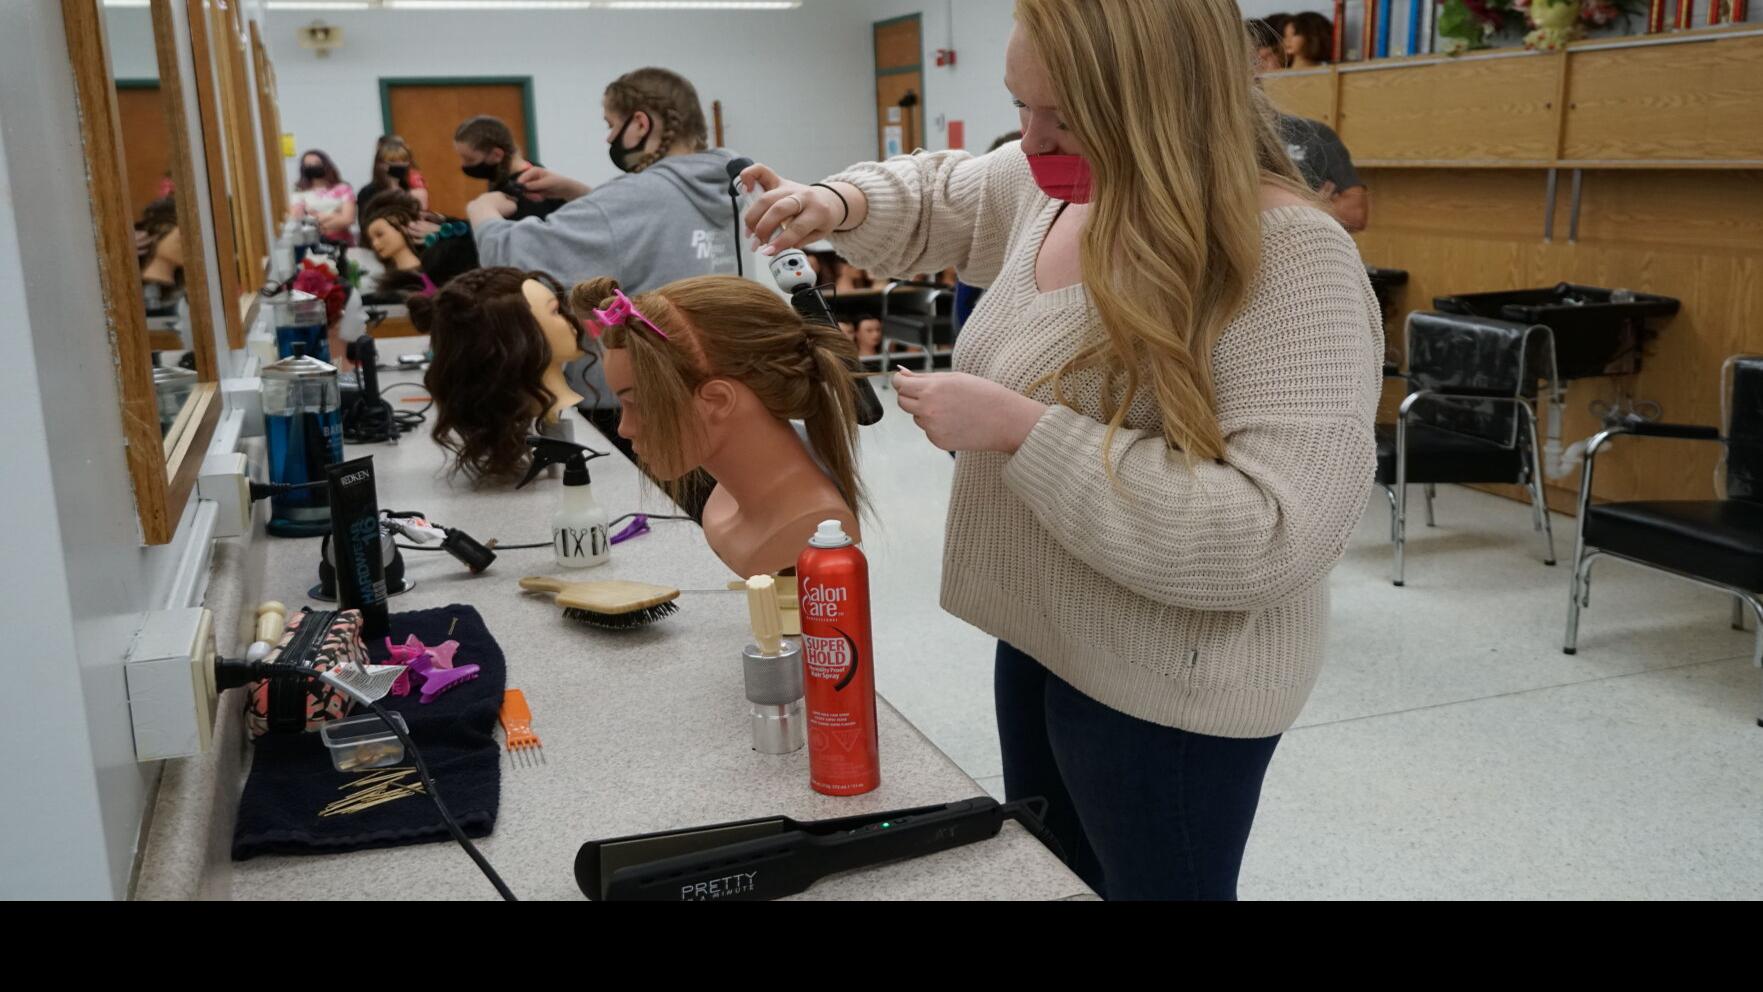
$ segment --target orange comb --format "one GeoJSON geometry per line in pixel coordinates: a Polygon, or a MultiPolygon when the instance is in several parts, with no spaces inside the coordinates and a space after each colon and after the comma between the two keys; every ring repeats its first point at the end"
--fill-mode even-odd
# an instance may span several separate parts
{"type": "Polygon", "coordinates": [[[539,764],[544,762],[541,740],[531,729],[532,716],[522,690],[509,688],[505,693],[499,716],[504,732],[511,761],[531,766],[535,758],[539,764]]]}

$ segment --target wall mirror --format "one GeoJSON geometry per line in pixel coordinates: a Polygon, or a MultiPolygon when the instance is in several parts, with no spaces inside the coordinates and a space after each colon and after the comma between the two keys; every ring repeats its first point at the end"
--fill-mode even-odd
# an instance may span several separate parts
{"type": "Polygon", "coordinates": [[[66,37],[75,79],[101,283],[117,370],[124,441],[145,543],[168,544],[192,491],[220,410],[208,269],[210,249],[202,232],[194,168],[197,153],[187,115],[187,86],[179,61],[180,19],[171,0],[152,0],[147,6],[106,7],[97,0],[62,0],[66,37]]]}

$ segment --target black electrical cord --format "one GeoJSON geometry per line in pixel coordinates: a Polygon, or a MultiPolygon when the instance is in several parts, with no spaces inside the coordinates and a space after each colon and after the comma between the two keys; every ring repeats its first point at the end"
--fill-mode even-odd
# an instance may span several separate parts
{"type": "MultiPolygon", "coordinates": [[[[366,704],[396,735],[412,758],[424,786],[450,833],[506,902],[519,901],[499,875],[466,835],[444,803],[423,758],[406,730],[393,720],[380,702],[372,701],[366,704]]],[[[223,659],[217,663],[217,681],[222,689],[245,684],[238,679],[248,675],[247,681],[262,679],[277,673],[295,674],[316,682],[324,682],[321,673],[300,666],[265,662],[243,662],[223,659]],[[234,677],[222,678],[223,673],[234,677]]]]}
{"type": "MultiPolygon", "coordinates": [[[[418,411],[398,410],[383,398],[385,394],[401,387],[427,388],[421,383],[402,382],[392,384],[381,389],[381,398],[369,400],[365,396],[354,405],[344,417],[345,441],[356,444],[391,441],[403,434],[412,433],[426,422],[426,413],[435,405],[432,398],[418,411]]],[[[364,387],[362,371],[358,367],[356,374],[358,386],[364,387]]]]}
{"type": "Polygon", "coordinates": [[[252,481],[249,485],[250,501],[255,502],[263,499],[308,489],[317,488],[328,485],[328,481],[318,481],[296,484],[267,483],[252,481]]]}
{"type": "Polygon", "coordinates": [[[638,512],[631,512],[617,518],[608,523],[609,528],[616,527],[625,521],[633,519],[639,515],[651,520],[693,521],[692,517],[684,515],[676,515],[654,514],[638,512]]]}
{"type": "MultiPolygon", "coordinates": [[[[608,525],[609,529],[638,516],[642,516],[650,520],[693,521],[691,517],[683,515],[672,515],[631,512],[614,519],[608,525]]],[[[509,550],[524,550],[554,547],[554,541],[526,544],[491,544],[491,549],[498,552],[509,550]]],[[[405,550],[418,551],[441,551],[446,549],[438,546],[427,546],[399,543],[398,547],[405,550]]]]}

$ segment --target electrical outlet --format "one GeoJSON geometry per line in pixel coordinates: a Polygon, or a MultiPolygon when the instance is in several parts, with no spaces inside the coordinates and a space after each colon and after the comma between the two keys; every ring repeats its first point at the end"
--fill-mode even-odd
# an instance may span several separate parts
{"type": "Polygon", "coordinates": [[[218,506],[215,537],[226,538],[243,536],[251,530],[252,508],[249,491],[249,462],[243,452],[223,452],[208,455],[203,461],[197,484],[198,499],[214,501],[218,506]]]}
{"type": "Polygon", "coordinates": [[[211,611],[198,607],[152,612],[135,640],[124,669],[138,762],[190,756],[204,752],[211,746],[219,702],[213,673],[216,654],[211,611]]]}

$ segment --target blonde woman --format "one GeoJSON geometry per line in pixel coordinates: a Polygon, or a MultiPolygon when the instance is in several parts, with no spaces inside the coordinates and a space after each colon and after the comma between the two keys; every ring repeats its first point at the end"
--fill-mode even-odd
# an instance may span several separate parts
{"type": "Polygon", "coordinates": [[[1376,304],[1352,240],[1301,186],[1251,78],[1249,43],[1233,0],[1018,0],[1004,79],[1022,118],[1022,140],[979,158],[948,151],[856,166],[814,187],[785,181],[758,165],[745,176],[765,189],[746,221],[774,251],[825,237],[852,263],[885,273],[936,270],[951,264],[988,294],[961,334],[953,374],[899,374],[899,402],[938,447],[960,452],[951,498],[941,590],[944,608],[998,637],[995,688],[1007,794],[1048,798],[1051,825],[1075,871],[1107,898],[1232,898],[1267,764],[1315,685],[1325,643],[1326,579],[1354,527],[1372,480],[1381,344],[1376,304]]]}

